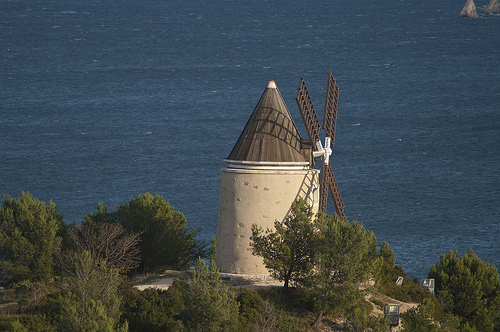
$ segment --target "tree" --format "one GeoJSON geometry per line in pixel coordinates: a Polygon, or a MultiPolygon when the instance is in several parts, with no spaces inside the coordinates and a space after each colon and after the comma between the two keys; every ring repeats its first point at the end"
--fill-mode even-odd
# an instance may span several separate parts
{"type": "Polygon", "coordinates": [[[239,317],[240,331],[253,331],[258,329],[253,329],[257,323],[260,317],[262,310],[264,306],[264,302],[262,298],[256,290],[252,290],[246,289],[241,288],[239,291],[240,293],[237,298],[239,305],[239,317]]]}
{"type": "Polygon", "coordinates": [[[56,206],[51,200],[48,207],[42,202],[27,192],[22,192],[22,196],[16,200],[5,194],[3,205],[0,209],[0,276],[4,277],[11,275],[15,281],[30,280],[40,281],[49,279],[53,276],[55,263],[53,254],[59,249],[61,242],[61,237],[58,233],[63,225],[63,216],[56,211],[56,206]]]}
{"type": "Polygon", "coordinates": [[[419,304],[417,308],[413,308],[406,312],[401,315],[403,322],[403,331],[420,332],[435,332],[442,331],[438,324],[434,322],[433,314],[435,310],[433,302],[429,299],[424,299],[422,303],[419,304]]]}
{"type": "Polygon", "coordinates": [[[132,285],[122,284],[121,291],[123,295],[122,315],[121,319],[128,321],[129,327],[129,331],[146,331],[150,332],[173,331],[184,331],[183,326],[180,320],[180,314],[184,308],[183,292],[187,287],[185,282],[175,280],[171,286],[166,290],[162,290],[153,288],[148,288],[143,291],[140,291],[132,285]]]}
{"type": "Polygon", "coordinates": [[[67,269],[74,265],[74,258],[78,254],[86,251],[90,253],[92,258],[100,261],[108,268],[113,268],[123,273],[135,268],[139,265],[140,258],[138,245],[140,233],[127,233],[125,229],[120,225],[112,221],[111,215],[104,206],[100,203],[97,211],[85,216],[85,221],[79,226],[74,228],[69,231],[69,236],[72,242],[69,249],[60,255],[60,263],[67,269]]]}
{"type": "Polygon", "coordinates": [[[350,224],[346,219],[342,219],[337,215],[333,216],[329,215],[325,219],[321,218],[316,219],[316,235],[315,246],[316,250],[315,267],[307,277],[300,279],[300,285],[313,304],[313,310],[317,313],[316,326],[322,319],[323,313],[336,307],[341,309],[347,307],[360,297],[357,287],[359,283],[365,282],[380,265],[380,259],[377,259],[376,238],[373,232],[369,232],[360,224],[356,222],[350,224]]]}
{"type": "Polygon", "coordinates": [[[294,281],[303,274],[307,274],[314,266],[314,229],[312,221],[313,214],[312,209],[304,199],[300,198],[292,205],[290,214],[286,217],[283,223],[275,221],[275,230],[266,229],[265,235],[261,226],[253,225],[252,230],[251,244],[254,255],[258,255],[262,257],[265,265],[270,271],[273,277],[280,281],[284,281],[284,288],[288,289],[290,281],[294,281]]]}
{"type": "Polygon", "coordinates": [[[217,267],[213,264],[210,268],[206,266],[204,261],[200,258],[194,269],[192,281],[188,286],[184,296],[185,309],[182,314],[184,324],[189,330],[196,331],[234,331],[238,326],[238,309],[239,305],[234,296],[233,290],[222,284],[217,267]]]}
{"type": "Polygon", "coordinates": [[[150,269],[154,271],[158,271],[167,268],[180,269],[185,267],[199,255],[203,255],[203,249],[199,246],[195,240],[196,231],[195,227],[187,231],[186,227],[187,221],[182,213],[173,209],[169,202],[164,201],[162,197],[157,194],[154,198],[152,194],[147,193],[132,200],[126,205],[117,206],[117,220],[126,228],[132,232],[137,233],[141,233],[141,241],[139,245],[142,259],[143,268],[146,270],[150,269]]]}
{"type": "Polygon", "coordinates": [[[61,298],[61,305],[62,311],[60,315],[59,329],[65,331],[124,331],[128,330],[127,323],[123,324],[119,324],[120,312],[120,300],[117,294],[118,286],[121,280],[117,270],[108,268],[101,261],[92,259],[90,252],[81,252],[77,257],[73,273],[66,281],[69,289],[61,298]]]}
{"type": "Polygon", "coordinates": [[[347,317],[346,322],[344,325],[344,331],[349,332],[367,331],[380,332],[386,332],[390,331],[390,324],[389,320],[385,317],[379,316],[377,317],[369,315],[368,311],[361,307],[355,307],[352,311],[347,317]]]}
{"type": "Polygon", "coordinates": [[[439,299],[445,304],[445,311],[452,314],[460,317],[462,321],[461,326],[463,327],[469,324],[471,328],[475,328],[479,331],[494,331],[495,328],[499,329],[500,301],[500,290],[499,275],[496,267],[483,261],[470,248],[467,253],[462,257],[457,257],[457,251],[451,251],[447,254],[442,254],[439,263],[432,266],[429,272],[429,278],[434,278],[436,282],[436,289],[439,299]]]}
{"type": "Polygon", "coordinates": [[[381,286],[386,291],[393,288],[393,286],[398,277],[406,278],[406,274],[401,266],[395,266],[395,255],[394,251],[390,248],[387,242],[383,241],[381,244],[379,255],[381,259],[381,267],[378,274],[374,276],[376,281],[377,285],[381,286]]]}
{"type": "Polygon", "coordinates": [[[395,264],[395,255],[394,251],[390,248],[388,243],[384,241],[381,244],[380,252],[380,256],[383,257],[384,261],[384,263],[390,266],[394,266],[395,264]]]}

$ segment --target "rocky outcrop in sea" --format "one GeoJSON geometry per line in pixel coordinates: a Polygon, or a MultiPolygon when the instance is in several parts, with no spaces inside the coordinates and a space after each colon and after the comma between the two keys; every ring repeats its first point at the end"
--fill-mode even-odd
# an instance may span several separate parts
{"type": "Polygon", "coordinates": [[[465,17],[472,18],[478,18],[476,7],[473,0],[467,0],[467,1],[461,12],[459,17],[461,18],[465,17]]]}
{"type": "Polygon", "coordinates": [[[484,11],[484,14],[489,14],[500,13],[500,4],[499,0],[491,0],[489,4],[484,11]]]}

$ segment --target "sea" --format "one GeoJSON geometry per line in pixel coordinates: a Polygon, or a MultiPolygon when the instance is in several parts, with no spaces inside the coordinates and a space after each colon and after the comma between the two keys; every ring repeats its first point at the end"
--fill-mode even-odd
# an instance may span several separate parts
{"type": "Polygon", "coordinates": [[[79,222],[101,202],[111,210],[146,192],[161,196],[186,216],[189,228],[196,227],[199,239],[209,242],[217,233],[220,170],[270,79],[276,83],[303,137],[307,137],[295,100],[301,76],[305,80],[321,120],[328,70],[332,70],[340,89],[335,146],[331,160],[349,220],[357,220],[376,235],[378,242],[387,241],[396,254],[396,264],[401,265],[410,278],[426,277],[430,267],[439,262],[441,254],[456,250],[461,257],[470,248],[487,263],[500,265],[500,16],[481,14],[489,0],[475,0],[480,19],[458,19],[466,0],[286,0],[120,0],[1,0],[0,9],[0,194],[19,198],[24,190],[45,202],[53,201],[68,223],[79,222]]]}

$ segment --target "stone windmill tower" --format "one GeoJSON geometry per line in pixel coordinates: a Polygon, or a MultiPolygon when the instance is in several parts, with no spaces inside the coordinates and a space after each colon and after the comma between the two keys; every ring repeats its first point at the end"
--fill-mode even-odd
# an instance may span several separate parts
{"type": "MultiPolygon", "coordinates": [[[[250,246],[251,227],[254,223],[265,229],[269,228],[273,229],[275,220],[283,221],[290,211],[292,203],[299,197],[306,199],[313,208],[313,212],[326,209],[326,205],[321,206],[320,171],[312,168],[315,156],[324,156],[326,150],[308,132],[316,125],[307,123],[303,113],[303,117],[310,139],[303,140],[274,81],[270,81],[228,158],[224,161],[229,165],[221,170],[216,260],[217,265],[222,273],[268,274],[261,257],[252,255],[252,250],[250,246]]],[[[313,109],[307,112],[316,116],[313,109]]],[[[301,113],[303,108],[297,99],[301,113]]],[[[316,128],[318,133],[320,128],[316,128]]]]}

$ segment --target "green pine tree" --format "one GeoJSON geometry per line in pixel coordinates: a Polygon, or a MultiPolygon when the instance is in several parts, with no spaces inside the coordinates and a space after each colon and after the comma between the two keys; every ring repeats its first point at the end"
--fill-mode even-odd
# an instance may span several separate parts
{"type": "Polygon", "coordinates": [[[300,198],[292,205],[290,213],[283,222],[275,221],[275,230],[267,229],[265,233],[261,227],[256,225],[252,226],[252,231],[251,244],[254,255],[258,255],[263,258],[264,264],[274,278],[284,282],[284,288],[288,289],[290,282],[294,281],[301,276],[310,272],[314,265],[314,226],[312,221],[313,215],[312,209],[304,199],[300,198]]]}
{"type": "Polygon", "coordinates": [[[379,268],[381,259],[377,257],[376,238],[373,232],[369,232],[360,224],[356,222],[351,223],[337,215],[333,216],[328,215],[326,219],[322,218],[316,219],[315,246],[316,251],[315,262],[315,269],[306,277],[300,280],[300,284],[306,295],[312,301],[314,310],[317,314],[316,325],[322,320],[323,313],[334,310],[344,311],[361,296],[357,288],[358,284],[364,282],[379,268]]]}
{"type": "Polygon", "coordinates": [[[222,284],[218,270],[214,263],[210,268],[206,266],[204,261],[200,258],[194,270],[192,282],[188,286],[185,295],[185,308],[182,315],[185,327],[192,331],[232,331],[236,329],[238,325],[238,309],[239,305],[235,298],[233,290],[222,284]]]}
{"type": "Polygon", "coordinates": [[[199,243],[195,240],[196,228],[186,229],[187,221],[182,213],[176,210],[159,195],[154,196],[148,193],[145,193],[132,200],[128,204],[117,207],[117,220],[123,226],[134,233],[140,233],[141,240],[139,244],[142,260],[142,266],[144,270],[158,271],[162,271],[168,268],[177,269],[185,268],[189,263],[199,256],[204,256],[203,245],[199,243]]]}
{"type": "Polygon", "coordinates": [[[61,304],[62,311],[60,315],[59,329],[63,331],[128,331],[127,323],[119,324],[120,312],[120,300],[117,293],[120,277],[117,270],[108,268],[101,262],[93,260],[89,252],[83,252],[77,256],[74,272],[67,280],[69,291],[62,295],[61,304]]]}
{"type": "Polygon", "coordinates": [[[51,201],[47,207],[44,202],[35,198],[29,193],[22,192],[22,196],[16,200],[5,194],[3,204],[0,208],[0,276],[12,275],[15,282],[26,280],[35,281],[47,280],[53,277],[55,264],[54,255],[61,245],[61,237],[58,233],[63,225],[63,216],[56,211],[56,205],[51,201]]]}
{"type": "Polygon", "coordinates": [[[461,318],[462,322],[462,326],[470,325],[470,328],[475,328],[479,331],[490,332],[500,330],[500,288],[499,275],[496,267],[483,261],[470,248],[467,253],[462,257],[457,257],[457,251],[451,251],[447,254],[442,254],[439,263],[432,266],[429,272],[429,277],[436,280],[437,297],[445,304],[445,311],[461,318]]]}

